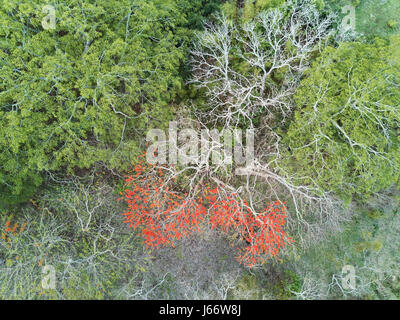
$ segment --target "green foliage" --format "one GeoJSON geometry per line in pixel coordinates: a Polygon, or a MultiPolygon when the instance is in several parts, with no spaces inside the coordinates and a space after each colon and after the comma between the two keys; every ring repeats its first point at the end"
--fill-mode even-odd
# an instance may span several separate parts
{"type": "Polygon", "coordinates": [[[285,3],[285,0],[247,0],[243,2],[243,6],[239,6],[240,2],[235,0],[231,0],[225,2],[222,8],[224,12],[229,19],[236,20],[239,18],[243,20],[243,21],[247,21],[253,19],[258,14],[262,11],[278,7],[285,3]]]}
{"type": "Polygon", "coordinates": [[[313,4],[315,5],[317,9],[321,11],[322,10],[325,8],[325,4],[324,0],[313,0],[313,4]]]}
{"type": "Polygon", "coordinates": [[[355,8],[359,6],[361,1],[362,0],[351,0],[351,3],[355,8]]]}
{"type": "Polygon", "coordinates": [[[379,241],[364,241],[355,244],[355,250],[359,252],[364,252],[362,251],[369,250],[378,251],[381,249],[382,245],[383,244],[379,241]]]}
{"type": "Polygon", "coordinates": [[[393,37],[389,43],[378,40],[373,44],[356,43],[343,43],[336,49],[328,47],[313,65],[296,91],[295,100],[297,107],[294,118],[284,139],[290,151],[287,164],[300,176],[308,176],[307,182],[315,181],[322,189],[340,194],[345,198],[355,194],[364,197],[389,187],[399,182],[400,166],[400,147],[399,132],[400,114],[399,110],[400,100],[400,92],[399,51],[400,37],[393,37]]]}
{"type": "Polygon", "coordinates": [[[236,20],[238,17],[238,10],[236,6],[236,1],[226,1],[222,6],[221,8],[223,13],[227,16],[228,19],[232,20],[236,20]]]}
{"type": "Polygon", "coordinates": [[[387,23],[388,27],[392,29],[396,27],[398,23],[398,22],[393,20],[389,20],[387,23]]]}
{"type": "Polygon", "coordinates": [[[385,213],[381,210],[370,210],[372,211],[367,211],[366,210],[365,215],[372,219],[377,219],[381,218],[384,214],[385,213]]]}
{"type": "Polygon", "coordinates": [[[180,10],[187,13],[187,20],[186,27],[190,29],[194,29],[199,30],[203,27],[205,20],[211,17],[213,13],[219,10],[220,6],[223,1],[221,0],[193,0],[189,1],[185,0],[178,0],[178,6],[180,10]]]}
{"type": "Polygon", "coordinates": [[[289,269],[283,269],[280,273],[276,282],[272,287],[272,291],[277,299],[282,300],[287,300],[292,299],[296,297],[294,293],[301,291],[302,281],[300,277],[296,273],[289,269]]]}
{"type": "Polygon", "coordinates": [[[284,0],[255,0],[257,1],[251,0],[247,0],[244,5],[243,10],[242,16],[245,21],[252,19],[259,13],[262,11],[278,7],[284,3],[284,0]]]}
{"type": "Polygon", "coordinates": [[[260,288],[259,282],[256,276],[249,273],[244,273],[238,280],[235,288],[231,292],[232,299],[242,299],[245,297],[250,300],[257,300],[262,298],[263,292],[262,288],[260,288]]]}
{"type": "Polygon", "coordinates": [[[3,202],[25,201],[41,182],[41,173],[45,170],[54,171],[62,169],[67,175],[77,168],[88,168],[98,161],[102,161],[112,168],[124,169],[137,153],[142,131],[149,126],[148,120],[152,119],[151,125],[156,126],[170,119],[172,111],[170,104],[182,84],[179,69],[185,55],[185,45],[188,34],[184,25],[188,22],[175,1],[119,1],[99,0],[94,4],[88,0],[77,3],[71,0],[59,2],[55,5],[57,21],[55,30],[44,30],[40,24],[45,15],[41,10],[46,1],[32,0],[23,3],[1,0],[0,5],[0,106],[0,192],[3,202]]]}
{"type": "Polygon", "coordinates": [[[284,271],[284,278],[282,288],[282,298],[287,298],[292,297],[294,296],[293,292],[299,292],[301,291],[302,281],[300,277],[290,269],[288,269],[284,271]]]}

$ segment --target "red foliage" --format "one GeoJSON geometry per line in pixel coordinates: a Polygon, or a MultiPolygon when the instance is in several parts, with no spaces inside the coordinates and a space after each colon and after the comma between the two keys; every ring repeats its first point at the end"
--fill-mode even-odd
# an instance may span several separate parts
{"type": "Polygon", "coordinates": [[[126,178],[127,189],[124,194],[125,200],[128,204],[128,211],[124,213],[125,221],[131,227],[135,229],[139,228],[143,236],[145,245],[152,248],[162,245],[174,245],[174,241],[191,234],[195,231],[200,231],[200,224],[206,222],[213,228],[219,229],[225,232],[234,232],[248,244],[239,248],[238,260],[250,267],[263,262],[270,256],[276,257],[280,249],[292,242],[283,229],[286,217],[286,208],[283,202],[277,201],[268,205],[264,211],[255,215],[245,201],[241,201],[235,195],[227,196],[222,194],[217,187],[213,188],[207,185],[197,194],[195,199],[189,199],[186,194],[177,192],[177,186],[171,188],[171,183],[164,182],[165,170],[156,170],[142,161],[134,167],[134,174],[126,178]]]}

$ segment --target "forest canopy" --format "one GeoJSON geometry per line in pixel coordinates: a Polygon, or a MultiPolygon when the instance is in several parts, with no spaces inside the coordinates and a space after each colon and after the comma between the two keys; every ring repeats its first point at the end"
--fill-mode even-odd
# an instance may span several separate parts
{"type": "Polygon", "coordinates": [[[194,14],[190,5],[183,11],[179,1],[82,1],[63,1],[57,4],[57,30],[44,30],[41,23],[44,16],[40,9],[44,2],[32,1],[21,3],[10,1],[2,1],[0,12],[1,30],[1,93],[0,97],[1,111],[1,167],[0,176],[2,197],[11,201],[27,200],[41,183],[42,172],[62,170],[70,174],[77,168],[89,168],[96,162],[104,162],[112,168],[125,169],[138,151],[139,137],[143,134],[141,130],[149,126],[158,126],[170,119],[171,103],[182,86],[182,77],[179,71],[184,58],[189,36],[187,14],[194,14]]]}
{"type": "Polygon", "coordinates": [[[400,299],[400,6],[396,0],[379,3],[369,0],[149,0],[0,0],[0,299],[400,299]]]}

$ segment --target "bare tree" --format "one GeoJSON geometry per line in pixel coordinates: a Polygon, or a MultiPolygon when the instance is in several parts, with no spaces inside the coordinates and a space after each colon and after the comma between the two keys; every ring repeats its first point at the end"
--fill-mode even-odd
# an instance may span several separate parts
{"type": "Polygon", "coordinates": [[[261,12],[255,19],[241,26],[235,25],[223,15],[218,17],[216,22],[207,24],[204,32],[198,34],[192,52],[193,77],[189,82],[200,88],[205,88],[210,108],[205,112],[196,112],[200,126],[219,125],[226,129],[235,129],[244,121],[252,130],[257,128],[253,118],[262,114],[262,122],[257,129],[257,147],[252,163],[235,170],[222,178],[213,174],[220,171],[206,171],[218,185],[228,193],[232,192],[250,200],[251,208],[256,215],[262,203],[279,198],[284,194],[288,195],[293,215],[288,222],[293,231],[302,228],[302,234],[311,235],[314,240],[320,240],[325,234],[326,227],[333,229],[339,228],[340,221],[348,218],[343,214],[336,214],[343,209],[341,202],[328,193],[323,193],[315,183],[304,184],[305,177],[290,176],[281,164],[282,159],[280,137],[272,128],[282,123],[291,115],[293,106],[291,98],[304,72],[308,67],[311,54],[324,48],[326,40],[333,34],[332,24],[336,18],[333,14],[323,15],[308,1],[289,1],[286,7],[261,12]],[[305,213],[313,215],[313,222],[308,222],[304,217],[305,213]],[[237,175],[245,178],[238,181],[237,175]]]}
{"type": "MultiPolygon", "coordinates": [[[[289,1],[286,7],[261,12],[254,20],[242,25],[235,25],[223,15],[217,17],[215,22],[207,24],[205,30],[197,35],[191,54],[192,78],[189,83],[205,90],[209,108],[205,111],[196,110],[196,119],[188,120],[180,118],[179,125],[198,130],[204,129],[205,134],[201,138],[201,143],[207,141],[208,148],[202,150],[201,157],[188,157],[186,164],[173,166],[159,164],[153,167],[152,176],[157,178],[157,169],[165,172],[162,190],[171,190],[171,183],[180,177],[185,176],[180,185],[189,192],[184,195],[187,200],[194,199],[206,182],[216,185],[219,191],[217,198],[233,197],[244,207],[249,208],[256,219],[260,215],[266,204],[284,198],[288,200],[289,213],[288,222],[289,231],[299,236],[303,245],[326,237],[326,229],[339,229],[341,220],[348,218],[343,214],[337,214],[342,208],[341,202],[333,197],[330,192],[322,192],[315,182],[304,184],[305,177],[291,176],[282,164],[281,138],[274,128],[284,123],[292,113],[293,104],[291,98],[304,72],[307,68],[310,55],[314,52],[323,49],[329,36],[333,34],[332,27],[335,17],[331,15],[321,15],[308,0],[302,1],[289,1]],[[232,160],[232,152],[225,149],[225,140],[221,143],[220,136],[206,130],[217,127],[231,132],[244,127],[256,132],[257,146],[251,160],[243,166],[236,166],[232,161],[225,162],[224,159],[232,160]],[[210,160],[215,152],[219,152],[220,161],[214,162],[210,160]],[[261,125],[254,123],[255,116],[260,116],[261,125]]],[[[187,154],[188,144],[178,142],[174,147],[177,154],[187,154]]],[[[234,143],[242,144],[241,137],[234,137],[234,143]]],[[[167,148],[160,148],[157,152],[167,152],[167,148]]]]}
{"type": "Polygon", "coordinates": [[[200,116],[208,122],[221,123],[227,126],[236,126],[242,118],[253,124],[253,117],[261,112],[265,112],[273,114],[278,110],[280,116],[287,117],[291,112],[290,98],[303,72],[307,68],[310,55],[313,51],[321,49],[324,42],[332,32],[333,15],[321,17],[317,9],[306,3],[289,2],[288,6],[294,6],[288,18],[284,9],[280,8],[261,12],[254,21],[250,21],[242,26],[236,26],[223,15],[219,16],[216,22],[207,24],[204,32],[197,34],[197,39],[191,52],[192,57],[193,77],[189,82],[201,88],[205,88],[211,109],[200,116]],[[232,62],[233,55],[242,62],[244,71],[236,69],[232,62]],[[284,75],[284,80],[278,83],[275,78],[279,72],[284,75]]]}

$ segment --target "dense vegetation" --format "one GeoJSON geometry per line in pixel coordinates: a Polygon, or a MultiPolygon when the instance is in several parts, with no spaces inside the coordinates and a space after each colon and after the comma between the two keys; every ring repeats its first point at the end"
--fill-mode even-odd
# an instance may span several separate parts
{"type": "Polygon", "coordinates": [[[387,188],[399,182],[400,157],[399,132],[400,114],[396,106],[400,105],[400,93],[399,86],[400,80],[398,51],[400,36],[392,36],[388,42],[376,40],[373,44],[354,42],[340,44],[337,48],[327,47],[318,58],[296,91],[294,98],[298,107],[286,137],[295,160],[297,174],[309,176],[318,181],[321,187],[351,197],[354,193],[363,198],[387,188]]]}
{"type": "MultiPolygon", "coordinates": [[[[347,299],[400,299],[400,287],[400,43],[399,26],[400,8],[395,0],[382,3],[378,13],[376,1],[314,0],[146,0],[29,0],[22,2],[0,0],[0,299],[347,299]],[[253,130],[255,141],[252,163],[223,165],[205,160],[170,165],[144,163],[150,142],[145,135],[153,128],[171,134],[171,120],[181,129],[253,130]],[[342,8],[349,4],[355,6],[356,30],[341,30],[342,8]],[[46,4],[56,8],[55,30],[42,27],[48,12],[41,10],[46,4]],[[345,286],[344,265],[355,267],[356,287],[345,286]],[[43,282],[49,265],[55,273],[54,287],[43,282]]],[[[218,138],[209,133],[212,147],[227,157],[218,138]]],[[[187,155],[190,147],[179,137],[177,155],[187,155]]],[[[159,143],[158,156],[167,150],[159,143]]]]}

